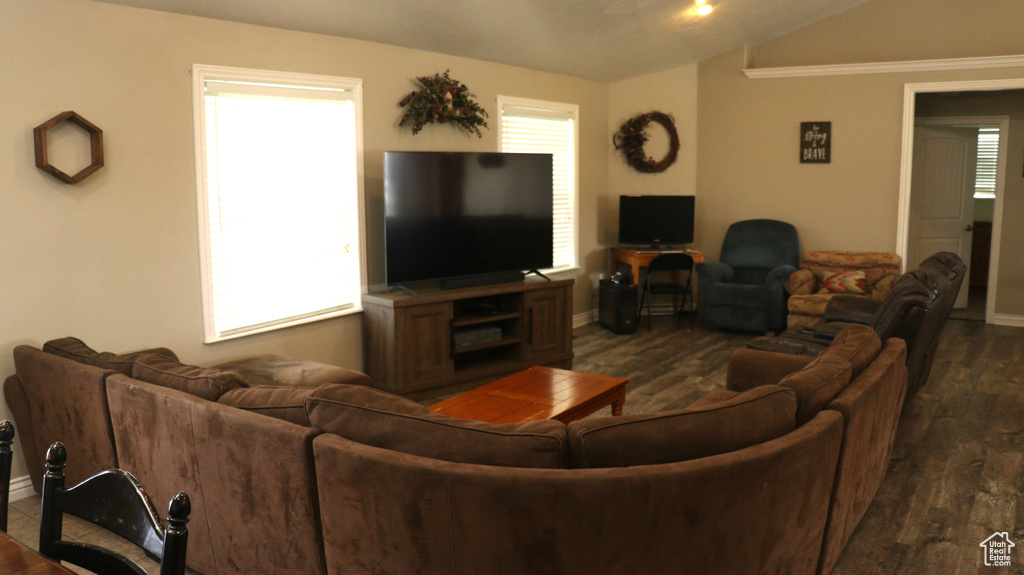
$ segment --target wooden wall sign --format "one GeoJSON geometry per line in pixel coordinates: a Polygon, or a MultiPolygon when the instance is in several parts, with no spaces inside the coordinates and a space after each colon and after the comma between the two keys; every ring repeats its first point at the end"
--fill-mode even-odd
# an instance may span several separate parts
{"type": "Polygon", "coordinates": [[[56,116],[34,128],[35,159],[37,167],[68,184],[76,184],[104,166],[103,136],[102,130],[85,119],[74,111],[66,111],[56,116]],[[51,165],[48,158],[48,152],[47,131],[65,121],[75,124],[90,134],[91,164],[72,176],[51,165]]]}
{"type": "Polygon", "coordinates": [[[800,163],[830,163],[831,157],[831,122],[801,122],[800,163]]]}

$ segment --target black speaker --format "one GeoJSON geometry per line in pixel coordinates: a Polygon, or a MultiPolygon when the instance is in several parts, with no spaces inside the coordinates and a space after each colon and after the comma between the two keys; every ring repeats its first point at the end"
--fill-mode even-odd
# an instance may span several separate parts
{"type": "Polygon", "coordinates": [[[630,334],[635,333],[637,326],[637,310],[638,290],[637,286],[624,282],[615,282],[609,279],[599,281],[599,321],[602,326],[618,334],[630,334]]]}

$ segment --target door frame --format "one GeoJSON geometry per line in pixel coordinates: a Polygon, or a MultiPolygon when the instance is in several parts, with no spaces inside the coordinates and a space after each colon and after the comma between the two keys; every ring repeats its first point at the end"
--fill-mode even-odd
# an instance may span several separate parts
{"type": "MultiPolygon", "coordinates": [[[[904,86],[903,122],[896,251],[903,261],[904,271],[907,266],[906,260],[909,237],[909,224],[914,131],[916,98],[917,93],[972,91],[991,91],[1024,89],[1024,78],[1014,79],[923,83],[909,83],[904,86]]],[[[997,176],[997,186],[993,217],[992,238],[985,316],[985,323],[994,324],[1003,208],[1007,137],[1000,137],[999,160],[997,176]]],[[[985,118],[1000,118],[1001,133],[1008,133],[1009,117],[999,116],[985,118]],[[1005,127],[1001,122],[1005,118],[1005,127]]]]}

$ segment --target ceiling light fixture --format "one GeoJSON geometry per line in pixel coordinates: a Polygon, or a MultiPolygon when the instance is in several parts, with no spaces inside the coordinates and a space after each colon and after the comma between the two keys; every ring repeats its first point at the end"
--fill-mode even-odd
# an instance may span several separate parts
{"type": "Polygon", "coordinates": [[[696,0],[697,12],[698,14],[703,16],[712,13],[713,7],[705,0],[696,0]]]}

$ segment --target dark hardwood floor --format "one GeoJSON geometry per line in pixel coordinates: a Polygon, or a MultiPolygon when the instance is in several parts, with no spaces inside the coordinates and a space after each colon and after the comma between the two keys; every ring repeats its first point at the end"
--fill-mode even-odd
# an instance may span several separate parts
{"type": "MultiPolygon", "coordinates": [[[[906,409],[899,426],[889,471],[874,501],[846,547],[833,575],[1008,573],[1024,573],[1024,328],[988,326],[979,321],[949,320],[929,380],[906,409]],[[1017,546],[1011,553],[1012,567],[984,567],[980,543],[995,532],[1005,532],[1017,546]]],[[[691,331],[687,321],[677,325],[670,317],[656,317],[650,333],[643,322],[635,335],[615,335],[594,323],[576,330],[574,370],[630,378],[624,413],[656,412],[684,407],[709,391],[723,387],[730,353],[754,336],[699,328],[691,331]]]]}

